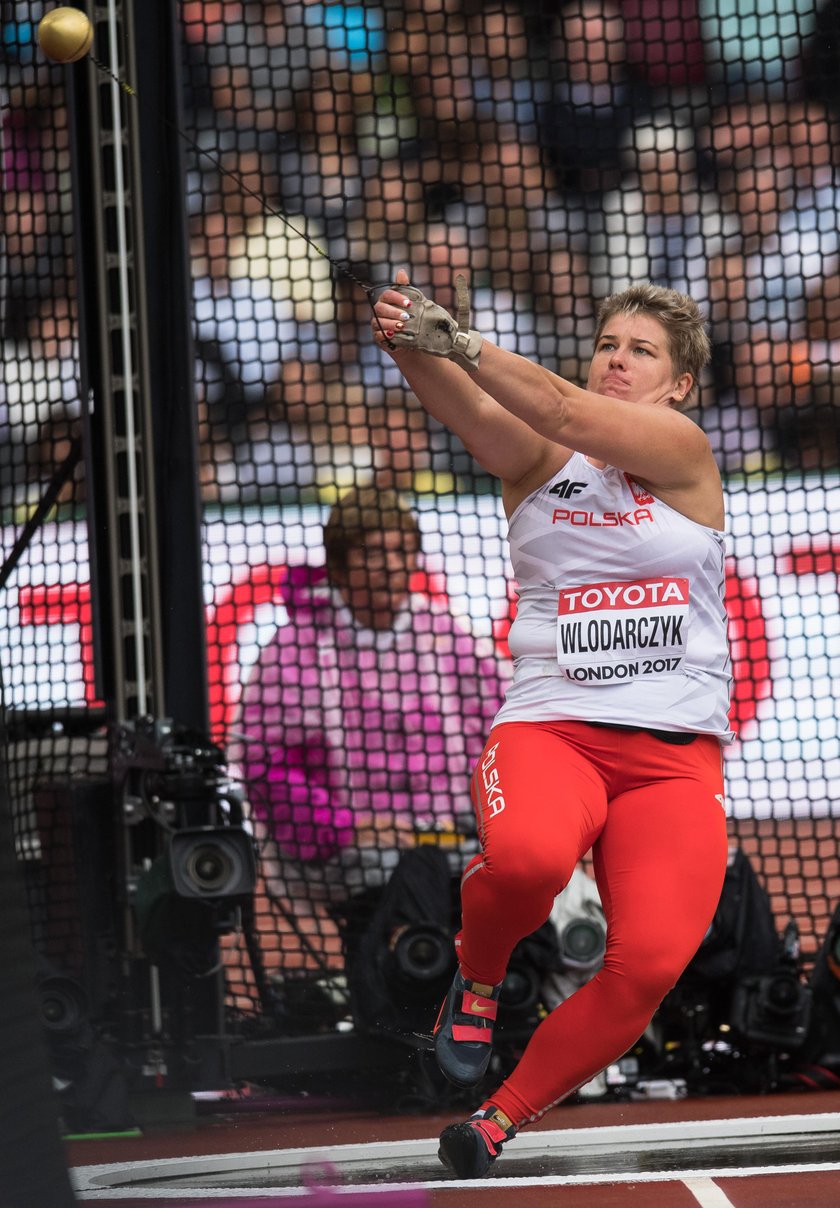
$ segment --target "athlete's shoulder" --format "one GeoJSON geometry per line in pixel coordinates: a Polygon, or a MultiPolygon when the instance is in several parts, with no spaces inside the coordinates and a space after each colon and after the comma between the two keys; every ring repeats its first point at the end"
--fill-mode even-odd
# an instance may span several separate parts
{"type": "Polygon", "coordinates": [[[585,460],[576,451],[552,444],[547,453],[516,483],[503,483],[503,501],[508,519],[512,520],[515,514],[523,504],[543,490],[550,487],[557,476],[565,471],[569,471],[580,462],[585,460]]]}

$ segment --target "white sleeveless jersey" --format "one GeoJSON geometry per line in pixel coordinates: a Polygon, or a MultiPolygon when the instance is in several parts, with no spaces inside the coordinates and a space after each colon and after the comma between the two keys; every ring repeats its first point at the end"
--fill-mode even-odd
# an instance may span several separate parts
{"type": "Polygon", "coordinates": [[[724,534],[692,521],[650,494],[615,467],[598,469],[576,452],[561,470],[517,507],[509,523],[510,553],[519,596],[518,612],[508,638],[515,664],[514,677],[495,722],[581,720],[665,730],[714,734],[727,743],[733,739],[728,720],[731,675],[724,601],[724,534]]]}

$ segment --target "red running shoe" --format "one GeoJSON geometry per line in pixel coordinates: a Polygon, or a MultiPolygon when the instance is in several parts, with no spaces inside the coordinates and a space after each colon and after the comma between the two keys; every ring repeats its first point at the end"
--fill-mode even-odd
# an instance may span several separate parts
{"type": "Polygon", "coordinates": [[[439,1159],[457,1177],[465,1179],[481,1178],[486,1174],[500,1153],[504,1143],[516,1136],[516,1129],[507,1116],[491,1104],[487,1109],[474,1115],[468,1121],[448,1126],[440,1135],[439,1159]]]}
{"type": "Polygon", "coordinates": [[[436,1058],[440,1069],[449,1080],[460,1087],[470,1087],[476,1085],[486,1073],[492,1053],[493,1026],[497,1015],[501,984],[492,986],[466,980],[459,970],[440,1010],[433,1032],[436,1058]]]}

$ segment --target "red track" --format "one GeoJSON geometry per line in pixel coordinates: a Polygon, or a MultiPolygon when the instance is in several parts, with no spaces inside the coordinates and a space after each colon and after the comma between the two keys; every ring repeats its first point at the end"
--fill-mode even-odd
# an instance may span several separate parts
{"type": "MultiPolygon", "coordinates": [[[[274,1112],[225,1115],[202,1118],[192,1130],[151,1132],[141,1137],[68,1142],[68,1161],[72,1167],[207,1154],[233,1153],[315,1146],[322,1157],[334,1145],[435,1137],[450,1117],[426,1116],[383,1117],[370,1113],[274,1112]]],[[[437,1208],[475,1208],[479,1189],[481,1208],[628,1208],[741,1208],[837,1208],[840,1203],[840,1171],[705,1178],[695,1193],[677,1176],[662,1182],[638,1181],[588,1186],[566,1185],[527,1187],[494,1186],[493,1177],[469,1188],[440,1186],[428,1192],[428,1204],[437,1208]]],[[[680,1102],[584,1105],[558,1108],[536,1127],[546,1130],[745,1117],[840,1113],[840,1091],[806,1095],[693,1099],[680,1102]]],[[[126,1198],[100,1199],[93,1201],[109,1208],[139,1208],[154,1203],[187,1206],[220,1204],[220,1200],[126,1198]]],[[[254,1197],[233,1201],[241,1208],[281,1208],[289,1200],[254,1193],[254,1197]]],[[[375,1208],[376,1195],[346,1197],[347,1208],[375,1208]]],[[[840,1162],[840,1152],[823,1154],[823,1161],[840,1162]]],[[[504,1174],[503,1158],[495,1169],[500,1179],[504,1174]]]]}

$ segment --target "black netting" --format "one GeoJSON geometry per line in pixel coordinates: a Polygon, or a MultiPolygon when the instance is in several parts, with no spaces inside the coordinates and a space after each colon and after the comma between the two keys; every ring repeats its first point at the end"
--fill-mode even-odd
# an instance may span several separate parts
{"type": "MultiPolygon", "coordinates": [[[[689,292],[708,312],[714,354],[693,415],[708,433],[724,477],[729,519],[728,605],[734,656],[733,746],[726,753],[733,838],[746,848],[771,894],[780,928],[793,916],[809,957],[822,939],[840,890],[836,813],[840,774],[837,728],[840,459],[836,365],[840,326],[838,7],[832,0],[571,0],[264,3],[183,1],[179,21],[185,95],[184,125],[212,738],[224,747],[260,851],[253,924],[223,940],[231,1018],[254,1021],[274,1009],[285,1030],[331,1027],[348,1012],[344,961],[404,847],[441,846],[455,872],[474,849],[468,777],[511,669],[506,640],[514,603],[498,487],[451,434],[427,415],[370,335],[370,290],[409,265],[412,282],[451,308],[455,273],[469,274],[474,325],[487,337],[575,381],[584,381],[598,302],[632,282],[650,280],[689,292]],[[376,630],[347,601],[354,574],[378,577],[383,613],[408,588],[411,605],[394,627],[376,630]],[[326,524],[336,527],[335,548],[325,552],[326,524]]],[[[45,892],[45,848],[74,880],[61,829],[68,780],[99,777],[107,763],[97,722],[84,487],[71,456],[79,417],[68,125],[61,68],[47,65],[32,41],[42,4],[15,3],[2,32],[4,230],[0,252],[4,376],[0,404],[0,491],[7,558],[35,505],[53,488],[57,505],[6,567],[0,618],[18,838],[42,929],[63,914],[45,892]]]]}
{"type": "MultiPolygon", "coordinates": [[[[247,743],[244,768],[264,849],[269,896],[258,916],[279,977],[336,949],[323,898],[360,889],[359,862],[375,880],[391,861],[391,811],[405,812],[404,784],[380,782],[378,837],[361,823],[373,797],[380,715],[362,687],[325,673],[317,609],[327,607],[321,530],[336,496],[368,481],[407,494],[422,532],[422,566],[413,585],[464,630],[464,642],[495,643],[496,672],[484,672],[485,699],[492,700],[507,671],[505,637],[511,607],[502,514],[492,483],[452,436],[424,417],[389,360],[373,348],[363,283],[386,281],[404,264],[415,282],[451,307],[455,272],[469,272],[475,325],[486,335],[576,381],[584,374],[596,305],[605,295],[647,278],[691,293],[708,311],[715,355],[696,409],[726,476],[731,531],[728,594],[735,658],[734,720],[741,738],[727,755],[734,830],[771,881],[780,922],[796,916],[808,951],[825,928],[838,874],[836,835],[830,816],[837,787],[837,748],[831,701],[837,686],[828,648],[836,632],[836,539],[830,531],[837,486],[837,411],[833,383],[833,281],[838,251],[837,143],[831,69],[816,30],[830,27],[832,5],[678,5],[634,3],[418,3],[242,6],[224,15],[185,5],[184,26],[192,131],[203,152],[191,162],[190,194],[211,621],[211,682],[217,732],[247,743]],[[364,734],[365,758],[354,767],[355,723],[364,734]],[[304,664],[318,682],[315,699],[306,698],[304,664]]],[[[444,744],[448,777],[435,790],[447,813],[466,808],[465,784],[444,744]]],[[[464,716],[465,696],[450,693],[440,664],[428,707],[464,716]]],[[[402,716],[409,712],[413,665],[403,681],[402,716]]],[[[422,787],[409,809],[423,821],[422,787]]],[[[419,756],[411,775],[430,779],[419,756]]]]}
{"type": "Polygon", "coordinates": [[[34,29],[44,9],[39,3],[20,3],[4,7],[1,81],[3,224],[0,240],[0,319],[4,360],[0,382],[0,505],[3,529],[0,612],[3,695],[9,744],[7,764],[17,829],[17,842],[40,940],[57,952],[72,933],[73,962],[80,961],[78,923],[64,913],[76,875],[67,819],[56,813],[51,801],[70,778],[101,774],[105,768],[103,739],[96,735],[102,720],[94,680],[86,505],[80,450],[81,416],[69,124],[63,73],[45,60],[34,44],[34,29]]]}

